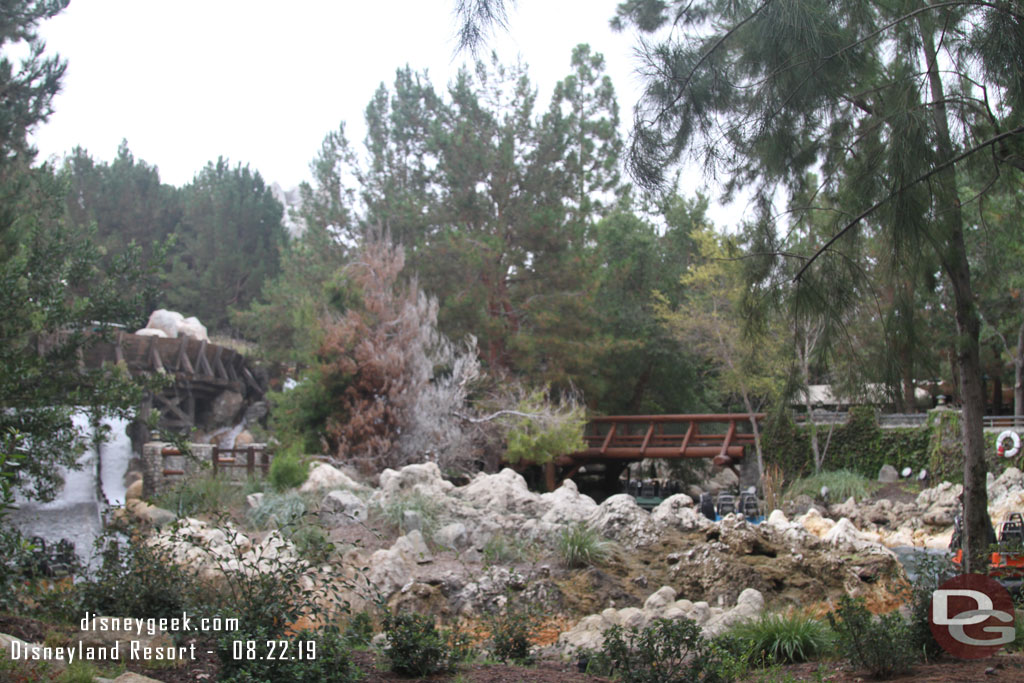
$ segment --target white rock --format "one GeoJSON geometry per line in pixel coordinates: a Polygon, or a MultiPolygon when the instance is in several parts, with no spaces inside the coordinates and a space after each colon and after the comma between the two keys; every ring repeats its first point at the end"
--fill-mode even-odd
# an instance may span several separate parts
{"type": "Polygon", "coordinates": [[[562,524],[585,521],[598,508],[596,503],[591,497],[580,494],[575,483],[570,479],[566,479],[560,487],[553,492],[540,494],[540,503],[549,507],[540,520],[543,522],[553,524],[562,524]]]}
{"type": "Polygon", "coordinates": [[[648,597],[645,601],[643,607],[644,611],[658,611],[662,610],[675,601],[677,593],[675,589],[669,586],[663,586],[648,597]]]}
{"type": "Polygon", "coordinates": [[[139,336],[149,336],[161,338],[167,338],[168,334],[161,329],[151,328],[143,328],[136,331],[135,334],[139,336]]]}
{"type": "Polygon", "coordinates": [[[693,508],[693,498],[685,494],[675,494],[664,500],[650,512],[651,520],[660,525],[669,526],[686,531],[705,528],[713,523],[693,508]]]}
{"type": "Polygon", "coordinates": [[[195,316],[184,319],[178,326],[178,337],[185,336],[201,341],[209,341],[207,329],[195,316]]]}
{"type": "Polygon", "coordinates": [[[366,521],[368,512],[368,506],[363,500],[349,490],[332,490],[325,495],[320,506],[320,510],[338,521],[345,523],[366,521]]]}
{"type": "Polygon", "coordinates": [[[627,494],[616,494],[602,502],[586,522],[606,537],[615,539],[624,545],[634,548],[649,545],[658,539],[658,528],[648,513],[637,505],[635,499],[627,494]]]}
{"type": "MultiPolygon", "coordinates": [[[[525,478],[508,467],[495,474],[480,473],[468,484],[455,490],[457,496],[475,507],[499,514],[506,513],[519,513],[536,516],[542,508],[541,496],[529,491],[525,478]]],[[[567,490],[566,496],[571,496],[571,490],[567,490]]]]}
{"type": "Polygon", "coordinates": [[[429,462],[409,465],[398,470],[386,469],[379,475],[379,491],[376,495],[383,502],[406,496],[414,492],[433,498],[441,498],[447,495],[454,487],[452,483],[443,479],[441,472],[436,463],[429,462]]]}
{"type": "Polygon", "coordinates": [[[774,509],[769,515],[766,521],[768,525],[781,529],[789,526],[790,522],[785,514],[782,510],[774,509]]]}
{"type": "Polygon", "coordinates": [[[147,322],[146,328],[151,329],[157,329],[163,331],[167,338],[177,338],[180,325],[184,322],[184,316],[176,312],[163,309],[158,309],[152,313],[147,322]]]}
{"type": "Polygon", "coordinates": [[[305,493],[315,492],[325,489],[347,489],[355,491],[365,490],[366,487],[356,482],[341,471],[327,463],[317,463],[310,471],[306,481],[300,487],[299,491],[305,493]]]}
{"type": "Polygon", "coordinates": [[[469,535],[466,526],[460,522],[453,522],[439,529],[434,535],[434,540],[440,545],[444,547],[455,549],[466,547],[469,541],[469,535]]]}

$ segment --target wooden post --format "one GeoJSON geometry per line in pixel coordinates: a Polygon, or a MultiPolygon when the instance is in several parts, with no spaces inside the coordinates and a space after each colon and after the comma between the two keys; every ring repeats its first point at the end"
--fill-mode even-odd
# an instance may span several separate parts
{"type": "Polygon", "coordinates": [[[265,448],[261,450],[261,467],[264,478],[268,475],[269,469],[269,454],[265,448]]]}
{"type": "Polygon", "coordinates": [[[247,472],[247,476],[251,478],[254,474],[255,460],[255,455],[253,446],[249,445],[246,450],[247,454],[247,461],[246,466],[247,472]]]}
{"type": "Polygon", "coordinates": [[[219,446],[214,445],[212,452],[212,465],[214,474],[217,475],[219,470],[219,446]]]}
{"type": "Polygon", "coordinates": [[[548,492],[553,492],[556,487],[556,471],[554,462],[548,462],[544,464],[545,485],[548,492]]]}

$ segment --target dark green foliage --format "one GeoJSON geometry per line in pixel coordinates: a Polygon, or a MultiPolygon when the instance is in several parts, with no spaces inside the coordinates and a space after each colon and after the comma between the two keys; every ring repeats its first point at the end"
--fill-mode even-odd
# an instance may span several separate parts
{"type": "Polygon", "coordinates": [[[364,610],[354,614],[346,624],[342,634],[346,641],[353,647],[363,647],[370,644],[375,632],[375,626],[373,618],[369,612],[364,610]]]}
{"type": "Polygon", "coordinates": [[[485,617],[484,622],[490,634],[490,646],[489,651],[493,658],[502,662],[511,662],[522,665],[532,662],[530,638],[534,635],[540,621],[538,610],[533,606],[521,604],[514,594],[505,595],[505,602],[499,609],[485,617]]]}
{"type": "Polygon", "coordinates": [[[178,566],[165,551],[140,541],[126,542],[111,534],[97,539],[97,546],[100,550],[101,565],[94,575],[78,584],[80,609],[96,614],[144,618],[178,617],[192,606],[197,587],[193,576],[178,566]]]}
{"type": "MultiPolygon", "coordinates": [[[[915,470],[930,469],[929,446],[931,432],[928,427],[883,429],[878,426],[874,408],[862,406],[850,409],[848,423],[834,426],[823,464],[827,470],[847,469],[874,480],[883,464],[889,464],[899,469],[909,466],[915,470]]],[[[772,417],[763,436],[763,446],[768,458],[779,465],[790,480],[814,473],[814,461],[806,428],[796,426],[787,412],[772,417]]],[[[824,444],[827,427],[819,427],[819,442],[824,444]]],[[[950,472],[950,476],[956,476],[956,472],[950,472]]]]}
{"type": "Polygon", "coordinates": [[[927,658],[934,658],[942,652],[942,647],[934,640],[929,621],[933,592],[945,581],[955,575],[956,571],[947,555],[936,555],[918,552],[913,555],[912,564],[907,564],[908,573],[912,570],[915,576],[906,598],[910,606],[909,628],[911,637],[907,647],[927,658]]]}
{"type": "Polygon", "coordinates": [[[740,666],[731,648],[705,640],[701,633],[701,628],[693,621],[685,618],[676,620],[658,619],[642,630],[632,627],[628,631],[619,626],[614,626],[606,632],[602,650],[588,655],[588,672],[599,675],[611,675],[627,683],[710,683],[730,681],[739,673],[740,666]]]}
{"type": "Polygon", "coordinates": [[[279,269],[279,253],[288,240],[282,223],[283,209],[259,174],[242,165],[231,167],[228,161],[222,158],[207,165],[182,192],[182,220],[177,230],[178,240],[166,294],[168,304],[185,315],[195,315],[211,330],[222,334],[228,332],[228,308],[245,308],[258,296],[265,280],[276,275],[279,269]]]}
{"type": "Polygon", "coordinates": [[[217,653],[221,663],[219,680],[228,683],[277,683],[287,681],[291,683],[353,683],[363,679],[363,674],[350,658],[350,643],[334,629],[325,629],[318,631],[302,631],[285,637],[278,633],[259,630],[227,633],[218,640],[217,653]],[[242,658],[236,658],[239,640],[243,645],[242,658]],[[255,645],[254,649],[248,650],[249,641],[255,645]],[[272,651],[268,645],[269,641],[275,643],[272,651]],[[247,656],[248,652],[254,653],[252,659],[247,656]],[[298,658],[301,644],[302,658],[298,658]],[[288,644],[285,651],[282,642],[288,644]],[[312,650],[310,642],[315,643],[312,650]]]}
{"type": "Polygon", "coordinates": [[[328,419],[336,411],[332,397],[341,397],[348,385],[347,379],[327,374],[317,367],[303,373],[297,385],[291,389],[267,394],[271,409],[270,426],[279,439],[289,447],[298,447],[304,454],[321,452],[328,419]]]}
{"type": "Polygon", "coordinates": [[[293,448],[283,450],[275,455],[271,463],[269,471],[269,480],[274,489],[279,492],[299,486],[306,481],[309,469],[308,464],[302,457],[298,448],[293,448]]]}
{"type": "Polygon", "coordinates": [[[913,630],[896,611],[875,617],[867,608],[863,599],[842,595],[837,610],[828,614],[829,623],[836,634],[836,641],[841,656],[856,667],[867,670],[872,676],[883,678],[906,673],[922,653],[914,647],[913,630]]]}
{"type": "Polygon", "coordinates": [[[795,663],[813,660],[827,652],[833,641],[832,634],[827,625],[815,619],[795,613],[788,614],[764,614],[756,620],[750,621],[730,629],[730,635],[742,642],[751,655],[752,663],[762,667],[771,665],[795,663]]]}
{"type": "Polygon", "coordinates": [[[460,632],[436,628],[431,616],[415,613],[405,613],[396,615],[388,614],[384,620],[384,631],[388,644],[384,654],[395,672],[405,675],[422,677],[454,670],[457,663],[467,658],[471,651],[468,638],[460,632]]]}

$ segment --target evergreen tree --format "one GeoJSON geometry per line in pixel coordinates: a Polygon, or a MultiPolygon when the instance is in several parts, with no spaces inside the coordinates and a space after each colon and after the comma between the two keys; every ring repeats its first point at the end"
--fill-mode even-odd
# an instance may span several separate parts
{"type": "Polygon", "coordinates": [[[178,240],[166,298],[169,305],[187,316],[197,316],[208,328],[224,333],[228,327],[230,308],[245,308],[259,295],[264,281],[278,273],[280,250],[286,243],[287,236],[282,223],[283,209],[259,174],[242,165],[232,166],[222,158],[207,165],[182,192],[183,217],[178,232],[178,240]]]}

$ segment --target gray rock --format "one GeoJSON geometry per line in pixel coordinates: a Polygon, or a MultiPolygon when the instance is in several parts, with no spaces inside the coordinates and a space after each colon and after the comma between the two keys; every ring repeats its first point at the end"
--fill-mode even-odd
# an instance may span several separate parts
{"type": "Polygon", "coordinates": [[[256,492],[246,496],[246,502],[249,508],[252,509],[258,508],[262,503],[265,494],[261,492],[256,492]]]}
{"type": "Polygon", "coordinates": [[[454,549],[459,549],[465,547],[469,542],[469,536],[466,526],[460,522],[454,522],[443,527],[434,534],[434,540],[441,546],[454,549]]]}
{"type": "Polygon", "coordinates": [[[882,483],[893,483],[899,481],[899,473],[893,465],[885,464],[880,468],[877,480],[882,483]]]}
{"type": "Polygon", "coordinates": [[[226,389],[215,398],[211,407],[210,418],[214,426],[229,425],[236,424],[237,420],[240,416],[245,404],[244,398],[240,393],[226,389]]]}
{"type": "Polygon", "coordinates": [[[341,522],[361,522],[367,520],[368,508],[366,503],[351,491],[343,490],[335,490],[327,493],[321,503],[320,510],[334,521],[341,522]]]}

